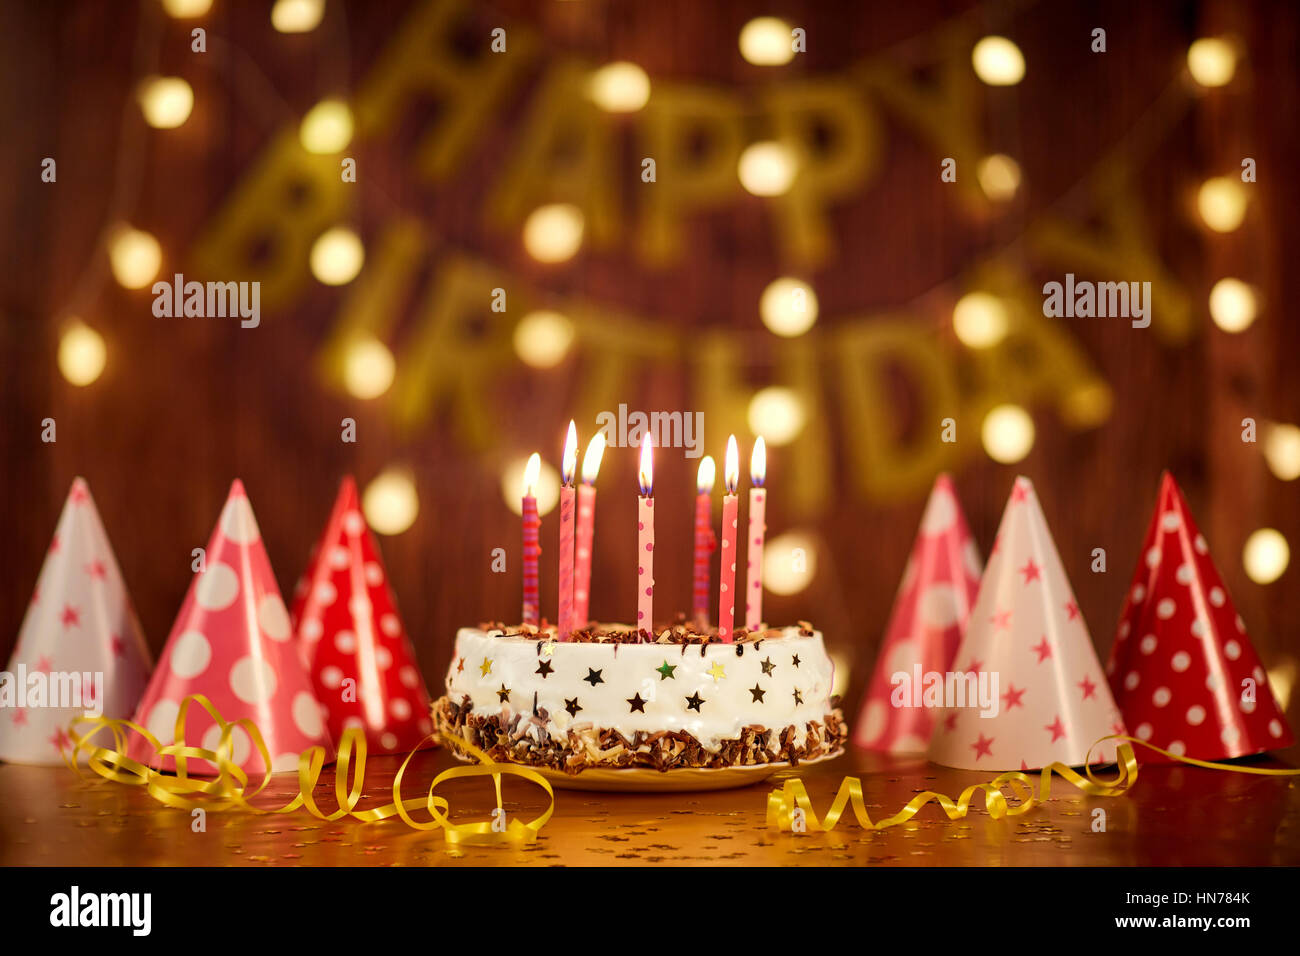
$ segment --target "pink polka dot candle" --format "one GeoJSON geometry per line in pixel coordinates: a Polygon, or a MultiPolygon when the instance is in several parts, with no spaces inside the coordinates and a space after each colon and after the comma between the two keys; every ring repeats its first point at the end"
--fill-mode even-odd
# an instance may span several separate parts
{"type": "Polygon", "coordinates": [[[637,578],[638,598],[637,627],[653,635],[653,557],[655,534],[654,530],[653,467],[653,442],[648,434],[643,438],[638,473],[640,496],[638,506],[638,534],[637,538],[638,572],[637,578]]]}
{"type": "Polygon", "coordinates": [[[766,492],[764,486],[766,466],[765,441],[760,435],[756,440],[751,457],[751,488],[749,494],[747,552],[746,601],[746,629],[753,630],[760,628],[762,620],[762,573],[765,533],[765,512],[766,492]]]}
{"type": "Polygon", "coordinates": [[[576,553],[575,557],[573,615],[575,627],[585,627],[589,622],[589,611],[592,556],[594,541],[594,517],[596,498],[595,482],[606,445],[605,432],[598,432],[590,441],[583,459],[581,481],[577,489],[576,553]]]}
{"type": "Polygon", "coordinates": [[[575,513],[576,509],[574,481],[577,461],[577,438],[575,422],[569,422],[562,460],[562,486],[560,492],[560,544],[559,551],[558,636],[560,641],[567,641],[573,629],[573,590],[575,539],[575,513]]]}
{"type": "Polygon", "coordinates": [[[704,456],[698,468],[694,534],[693,587],[693,618],[698,627],[707,628],[709,620],[710,555],[717,545],[711,522],[711,496],[715,481],[715,464],[712,456],[704,456]]]}
{"type": "Polygon", "coordinates": [[[720,640],[725,643],[734,643],[734,624],[735,602],[734,590],[736,566],[738,514],[738,502],[736,494],[739,480],[739,467],[738,452],[735,436],[731,435],[728,440],[725,460],[724,475],[726,491],[723,504],[722,534],[720,552],[718,631],[720,640]]]}

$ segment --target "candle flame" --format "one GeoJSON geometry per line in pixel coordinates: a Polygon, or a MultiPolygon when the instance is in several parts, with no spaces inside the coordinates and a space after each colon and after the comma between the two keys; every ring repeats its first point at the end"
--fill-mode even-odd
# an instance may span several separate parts
{"type": "Polygon", "coordinates": [[[727,494],[734,495],[739,483],[739,461],[738,450],[735,435],[729,436],[725,457],[724,474],[724,480],[727,494]]]}
{"type": "Polygon", "coordinates": [[[535,496],[540,473],[541,462],[539,453],[533,453],[528,460],[524,472],[522,486],[522,495],[526,498],[535,496]]]}
{"type": "Polygon", "coordinates": [[[603,431],[599,431],[591,438],[584,455],[582,467],[582,481],[589,485],[594,484],[601,464],[606,445],[606,439],[603,431]]]}
{"type": "Polygon", "coordinates": [[[577,436],[575,423],[571,420],[568,427],[562,458],[562,482],[564,486],[572,485],[577,463],[577,436]]]}
{"type": "Polygon", "coordinates": [[[756,487],[762,487],[765,481],[766,463],[765,441],[762,436],[758,436],[753,447],[750,470],[751,474],[751,483],[756,487]]]}
{"type": "Polygon", "coordinates": [[[711,493],[715,484],[716,470],[714,459],[710,456],[704,456],[699,466],[697,474],[697,493],[702,495],[711,493]]]}
{"type": "Polygon", "coordinates": [[[643,439],[640,457],[639,476],[639,483],[641,494],[648,497],[653,495],[653,442],[651,437],[648,433],[643,439]]]}

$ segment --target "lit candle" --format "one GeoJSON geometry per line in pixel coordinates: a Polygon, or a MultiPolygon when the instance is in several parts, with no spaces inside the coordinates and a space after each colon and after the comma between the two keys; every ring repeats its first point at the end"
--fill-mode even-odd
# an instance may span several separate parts
{"type": "Polygon", "coordinates": [[[766,464],[764,440],[760,435],[755,442],[751,458],[751,488],[749,494],[747,555],[746,628],[752,631],[760,628],[762,621],[762,569],[765,534],[765,492],[764,485],[766,464]]]}
{"type": "Polygon", "coordinates": [[[558,628],[560,641],[567,641],[573,628],[573,600],[575,493],[573,484],[576,467],[577,449],[576,425],[572,420],[569,424],[562,460],[562,486],[560,492],[560,546],[558,580],[559,584],[558,605],[558,628]]]}
{"type": "Polygon", "coordinates": [[[523,587],[522,616],[523,623],[537,625],[539,618],[539,585],[538,564],[541,551],[539,536],[541,522],[538,513],[536,491],[540,470],[540,456],[536,452],[530,456],[524,471],[522,497],[522,520],[523,587]]]}
{"type": "Polygon", "coordinates": [[[653,584],[654,517],[653,506],[653,442],[648,434],[643,438],[638,475],[640,494],[638,509],[638,602],[637,625],[638,629],[649,633],[653,639],[653,584]]]}
{"type": "Polygon", "coordinates": [[[724,497],[720,559],[719,606],[718,617],[719,622],[718,635],[722,642],[731,644],[734,640],[733,628],[735,604],[734,587],[736,564],[738,503],[736,493],[739,480],[739,470],[738,453],[735,436],[731,435],[728,440],[724,469],[724,478],[726,493],[724,497]]]}
{"type": "Polygon", "coordinates": [[[710,554],[717,546],[711,523],[711,495],[715,481],[715,463],[711,456],[705,456],[700,463],[697,474],[697,495],[695,513],[693,599],[693,618],[698,627],[707,628],[709,619],[710,554]]]}
{"type": "Polygon", "coordinates": [[[574,627],[585,627],[589,622],[589,607],[592,555],[594,536],[594,514],[596,495],[594,485],[606,445],[605,432],[598,432],[588,444],[583,460],[581,476],[582,482],[577,489],[576,555],[573,609],[574,627]]]}

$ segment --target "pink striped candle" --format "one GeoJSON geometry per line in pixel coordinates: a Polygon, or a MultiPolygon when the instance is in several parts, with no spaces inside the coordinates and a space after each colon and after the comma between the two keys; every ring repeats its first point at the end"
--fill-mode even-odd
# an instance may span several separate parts
{"type": "Polygon", "coordinates": [[[573,588],[575,537],[575,490],[573,486],[574,473],[576,469],[576,425],[570,421],[562,461],[562,486],[560,492],[560,534],[558,613],[558,636],[560,641],[567,641],[573,629],[573,588]]]}
{"type": "Polygon", "coordinates": [[[739,480],[738,452],[734,435],[729,437],[725,461],[724,479],[727,493],[724,497],[720,557],[719,601],[718,618],[719,622],[718,633],[720,640],[725,643],[734,643],[734,621],[735,601],[734,588],[736,565],[738,513],[738,503],[736,492],[739,480]]]}
{"type": "Polygon", "coordinates": [[[603,432],[597,432],[588,445],[582,464],[582,482],[577,489],[576,555],[574,578],[573,618],[575,627],[585,627],[589,622],[589,610],[592,555],[594,539],[594,514],[596,499],[595,483],[606,442],[603,432]]]}
{"type": "Polygon", "coordinates": [[[715,464],[711,456],[705,456],[701,461],[697,474],[697,494],[695,514],[693,596],[693,617],[697,627],[707,628],[709,620],[710,555],[716,547],[716,540],[711,523],[711,495],[715,480],[715,464]]]}
{"type": "Polygon", "coordinates": [[[539,621],[539,578],[538,565],[541,552],[539,535],[541,524],[535,494],[540,468],[540,456],[535,453],[529,458],[524,474],[521,511],[522,517],[523,596],[522,601],[522,622],[528,624],[537,625],[539,621]]]}
{"type": "Polygon", "coordinates": [[[638,601],[637,628],[654,634],[653,617],[653,555],[655,534],[654,530],[653,493],[653,446],[650,436],[646,435],[643,440],[638,474],[640,491],[638,510],[638,601]]]}
{"type": "Polygon", "coordinates": [[[751,458],[751,484],[748,513],[746,611],[746,629],[755,631],[761,626],[763,601],[762,584],[762,573],[765,533],[765,505],[766,495],[764,487],[766,461],[764,439],[760,436],[756,439],[751,458]]]}

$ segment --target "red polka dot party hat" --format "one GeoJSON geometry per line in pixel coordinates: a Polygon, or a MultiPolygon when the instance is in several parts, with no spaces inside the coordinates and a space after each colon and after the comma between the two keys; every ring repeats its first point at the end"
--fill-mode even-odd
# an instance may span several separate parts
{"type": "MultiPolygon", "coordinates": [[[[172,743],[180,704],[190,694],[204,694],[228,723],[247,718],[258,728],[269,754],[272,772],[297,771],[299,754],[312,745],[323,745],[332,760],[333,750],[325,723],[325,711],[315,695],[293,638],[291,624],[262,541],[258,525],[241,481],[235,480],[204,554],[202,570],[196,572],[135,718],[164,745],[172,743]]],[[[185,728],[185,744],[216,751],[223,737],[219,727],[202,707],[189,706],[185,728]]],[[[255,780],[266,771],[265,762],[246,731],[237,725],[229,740],[229,757],[255,780]]],[[[175,769],[172,757],[158,759],[143,737],[133,735],[129,756],[164,770],[175,769]]],[[[212,774],[216,768],[206,761],[189,758],[186,769],[195,774],[212,774]]]]}
{"type": "MultiPolygon", "coordinates": [[[[1291,745],[1295,740],[1270,690],[1267,676],[1197,526],[1172,475],[1164,473],[1157,503],[1124,605],[1107,671],[1126,723],[1135,736],[1175,754],[1211,761],[1245,756],[1291,745]]],[[[1146,750],[1143,758],[1155,761],[1165,758],[1146,750]]]]}
{"type": "Polygon", "coordinates": [[[74,479],[24,618],[0,693],[0,760],[31,764],[60,765],[71,744],[67,731],[72,722],[86,714],[120,719],[131,716],[149,677],[150,656],[107,536],[85,480],[74,479]]]}
{"type": "Polygon", "coordinates": [[[934,711],[925,707],[898,706],[899,675],[905,675],[908,682],[925,673],[949,671],[978,591],[982,562],[948,474],[937,477],[922,516],[920,526],[896,596],[891,615],[855,731],[855,743],[863,748],[890,753],[925,752],[932,734],[934,711]]]}
{"type": "Polygon", "coordinates": [[[327,709],[329,729],[336,741],[347,727],[363,728],[371,751],[407,753],[423,743],[432,729],[429,696],[397,608],[377,544],[363,516],[354,479],[344,478],[327,525],[311,555],[308,567],[295,592],[291,619],[317,695],[327,709]]]}
{"type": "MultiPolygon", "coordinates": [[[[944,706],[931,742],[929,759],[949,767],[987,770],[1034,770],[1058,761],[1070,767],[1084,765],[1093,744],[1109,734],[1124,733],[1124,727],[1101,668],[1086,625],[1030,480],[1018,477],[1006,506],[962,643],[941,689],[944,706]]],[[[1115,759],[1115,742],[1109,741],[1091,750],[1093,763],[1115,759]]]]}

